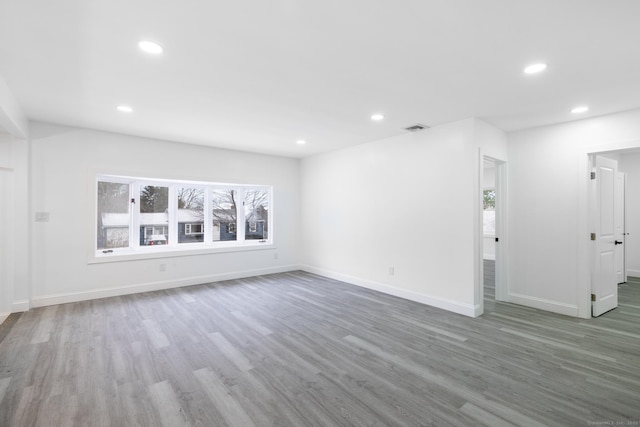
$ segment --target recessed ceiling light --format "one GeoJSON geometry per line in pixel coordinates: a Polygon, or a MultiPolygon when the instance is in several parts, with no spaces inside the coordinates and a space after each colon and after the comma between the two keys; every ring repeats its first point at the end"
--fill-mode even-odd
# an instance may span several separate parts
{"type": "Polygon", "coordinates": [[[118,111],[126,113],[130,113],[134,111],[133,110],[132,107],[125,105],[119,105],[117,108],[118,111]]]}
{"type": "Polygon", "coordinates": [[[529,74],[535,74],[543,71],[547,68],[547,64],[541,63],[536,63],[538,64],[533,64],[528,66],[524,69],[524,73],[529,74]]]}
{"type": "Polygon", "coordinates": [[[304,140],[298,140],[295,142],[299,145],[303,145],[306,144],[306,141],[304,140]]]}
{"type": "Polygon", "coordinates": [[[385,119],[383,114],[374,114],[371,116],[371,120],[378,121],[385,119]]]}
{"type": "Polygon", "coordinates": [[[150,54],[158,55],[162,53],[163,51],[163,47],[158,44],[154,42],[146,40],[143,40],[138,43],[139,48],[144,51],[150,54]]]}
{"type": "Polygon", "coordinates": [[[571,113],[576,114],[587,112],[589,110],[588,106],[580,106],[573,108],[571,111],[571,113]]]}

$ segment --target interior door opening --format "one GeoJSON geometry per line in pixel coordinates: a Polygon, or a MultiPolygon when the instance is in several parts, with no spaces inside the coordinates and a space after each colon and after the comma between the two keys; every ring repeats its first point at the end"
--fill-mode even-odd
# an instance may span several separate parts
{"type": "Polygon", "coordinates": [[[483,236],[483,283],[485,312],[493,310],[493,306],[495,302],[495,274],[496,252],[497,239],[496,232],[496,196],[495,173],[495,161],[485,157],[483,164],[482,202],[483,204],[483,228],[482,232],[483,236]]]}
{"type": "Polygon", "coordinates": [[[483,271],[482,278],[482,291],[481,302],[483,306],[483,312],[492,311],[496,301],[507,301],[506,282],[506,202],[506,162],[483,156],[483,169],[481,187],[482,210],[481,251],[483,271]]]}
{"type": "MultiPolygon", "coordinates": [[[[589,222],[591,241],[590,249],[591,315],[597,317],[616,308],[618,304],[618,287],[628,281],[628,262],[630,252],[639,252],[634,244],[635,233],[629,232],[637,224],[631,225],[635,221],[626,222],[635,216],[628,214],[627,170],[633,184],[640,183],[640,153],[636,150],[621,150],[612,152],[592,154],[589,157],[589,222]]],[[[631,210],[638,210],[640,198],[631,196],[631,210]]]]}

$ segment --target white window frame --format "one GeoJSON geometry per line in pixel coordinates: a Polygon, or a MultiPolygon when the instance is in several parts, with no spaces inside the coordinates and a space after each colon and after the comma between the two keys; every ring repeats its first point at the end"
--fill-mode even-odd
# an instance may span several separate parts
{"type": "Polygon", "coordinates": [[[204,253],[229,252],[273,248],[273,242],[273,187],[266,185],[251,185],[157,179],[103,174],[96,174],[94,184],[94,214],[91,220],[93,225],[92,241],[89,262],[94,263],[124,260],[193,255],[204,253]],[[129,200],[134,199],[136,203],[129,206],[129,247],[107,250],[97,249],[97,214],[98,198],[97,189],[99,181],[129,184],[129,200]],[[141,232],[146,234],[148,228],[153,227],[154,233],[159,224],[147,225],[141,231],[140,200],[140,191],[142,187],[151,185],[168,188],[168,198],[167,221],[167,234],[168,245],[148,246],[140,244],[141,232]],[[203,229],[202,233],[187,233],[187,225],[191,228],[191,224],[185,224],[185,235],[204,234],[204,241],[178,244],[177,189],[183,187],[204,189],[205,200],[203,229]],[[205,224],[213,224],[211,189],[235,189],[238,202],[235,228],[236,240],[230,241],[212,241],[212,227],[205,224]],[[245,196],[245,190],[257,189],[268,192],[269,230],[268,239],[262,240],[245,239],[245,213],[243,203],[245,196]]]}
{"type": "MultiPolygon", "coordinates": [[[[94,214],[91,220],[93,224],[92,243],[95,252],[108,253],[118,253],[129,248],[120,248],[97,249],[97,240],[98,226],[97,215],[102,213],[98,213],[98,182],[102,181],[107,182],[129,185],[129,190],[128,199],[131,200],[134,196],[131,178],[115,176],[103,180],[104,176],[97,175],[93,186],[94,190],[94,214]]],[[[128,228],[129,226],[129,247],[133,244],[135,237],[130,230],[134,229],[132,224],[134,207],[130,202],[128,211],[129,219],[128,228]]]]}

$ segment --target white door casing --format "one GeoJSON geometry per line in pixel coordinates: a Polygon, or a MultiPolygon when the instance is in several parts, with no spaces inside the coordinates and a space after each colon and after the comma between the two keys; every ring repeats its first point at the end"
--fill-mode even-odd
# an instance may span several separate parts
{"type": "Polygon", "coordinates": [[[616,264],[615,268],[616,272],[616,283],[618,284],[626,282],[625,255],[625,195],[625,186],[626,178],[625,174],[621,172],[617,172],[615,176],[615,213],[616,217],[615,222],[615,256],[616,264]]]}
{"type": "Polygon", "coordinates": [[[595,167],[593,215],[595,230],[595,241],[593,254],[592,285],[592,316],[598,316],[617,307],[618,301],[618,282],[616,278],[616,239],[617,223],[616,185],[617,161],[596,155],[595,160],[595,167]]]}

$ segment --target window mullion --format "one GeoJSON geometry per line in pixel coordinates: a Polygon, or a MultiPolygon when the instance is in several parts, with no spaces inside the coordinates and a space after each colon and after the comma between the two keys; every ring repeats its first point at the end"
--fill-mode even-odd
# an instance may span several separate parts
{"type": "Polygon", "coordinates": [[[237,192],[237,217],[236,234],[238,242],[243,243],[245,240],[246,235],[245,232],[245,205],[244,207],[245,199],[245,189],[241,187],[236,190],[237,192]]]}
{"type": "Polygon", "coordinates": [[[136,181],[130,185],[130,229],[129,233],[130,239],[130,248],[137,249],[140,245],[140,202],[140,183],[136,181]]]}
{"type": "Polygon", "coordinates": [[[168,206],[167,211],[169,240],[168,245],[172,246],[176,246],[178,242],[178,213],[177,190],[176,185],[170,185],[168,191],[168,206]]]}
{"type": "Polygon", "coordinates": [[[204,230],[204,234],[203,239],[206,245],[211,244],[213,238],[213,234],[212,201],[212,187],[205,187],[204,190],[203,222],[204,230]]]}

